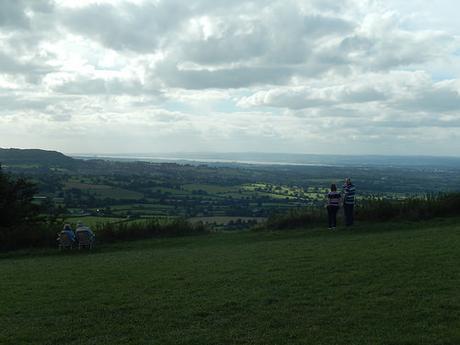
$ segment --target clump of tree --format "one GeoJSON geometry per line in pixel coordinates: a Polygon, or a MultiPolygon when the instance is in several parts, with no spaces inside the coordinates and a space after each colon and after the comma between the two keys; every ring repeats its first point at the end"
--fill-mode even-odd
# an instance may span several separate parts
{"type": "Polygon", "coordinates": [[[17,178],[13,178],[11,175],[4,173],[0,164],[0,227],[11,227],[35,222],[37,219],[39,207],[32,202],[33,198],[37,191],[36,185],[21,177],[17,178]]]}
{"type": "Polygon", "coordinates": [[[34,247],[55,244],[56,236],[56,224],[52,224],[46,223],[39,218],[40,206],[32,202],[33,198],[37,191],[37,186],[31,182],[22,177],[15,177],[4,172],[0,167],[0,249],[15,249],[21,247],[34,247]]]}

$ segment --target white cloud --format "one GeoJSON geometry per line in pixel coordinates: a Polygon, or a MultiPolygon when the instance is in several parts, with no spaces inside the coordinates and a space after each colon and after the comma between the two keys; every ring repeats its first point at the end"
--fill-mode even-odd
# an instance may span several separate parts
{"type": "Polygon", "coordinates": [[[177,0],[141,1],[0,0],[0,134],[5,145],[13,146],[19,142],[10,133],[22,133],[25,140],[22,145],[45,147],[70,151],[159,151],[173,147],[177,150],[263,150],[307,152],[338,152],[339,148],[327,148],[324,132],[335,132],[344,148],[350,146],[354,152],[403,153],[418,152],[418,147],[428,147],[427,138],[435,140],[430,153],[456,154],[459,148],[450,139],[460,122],[460,29],[456,16],[458,5],[455,1],[442,0],[438,6],[419,0],[341,0],[260,0],[249,1],[199,0],[188,2],[177,0]],[[118,145],[124,136],[129,139],[129,146],[118,145]],[[395,151],[398,142],[403,146],[395,151]]]}

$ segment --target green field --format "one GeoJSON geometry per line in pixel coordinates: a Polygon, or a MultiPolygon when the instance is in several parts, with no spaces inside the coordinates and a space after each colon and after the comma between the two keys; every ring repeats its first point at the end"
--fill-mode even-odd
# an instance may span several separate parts
{"type": "Polygon", "coordinates": [[[226,193],[238,191],[238,186],[222,186],[207,184],[186,184],[183,186],[184,190],[185,190],[189,192],[202,190],[212,194],[222,193],[226,193]]]}
{"type": "Polygon", "coordinates": [[[90,227],[94,227],[100,224],[110,223],[124,221],[126,220],[126,218],[110,217],[85,216],[83,217],[69,217],[65,219],[65,222],[74,225],[80,222],[90,227]]]}
{"type": "Polygon", "coordinates": [[[266,220],[266,218],[260,217],[240,217],[234,216],[236,217],[226,216],[212,216],[208,217],[204,216],[202,217],[192,217],[188,219],[189,221],[194,222],[212,223],[221,224],[227,224],[232,221],[254,221],[261,222],[265,220],[266,220]]]}
{"type": "Polygon", "coordinates": [[[307,231],[218,233],[204,236],[149,240],[100,246],[92,252],[72,252],[60,253],[55,250],[42,250],[2,254],[0,261],[0,344],[288,344],[397,344],[460,345],[460,230],[459,219],[409,224],[360,225],[352,231],[342,230],[333,233],[322,229],[307,231]]]}
{"type": "Polygon", "coordinates": [[[133,191],[101,184],[94,184],[81,182],[71,181],[65,184],[65,189],[71,189],[73,188],[92,193],[95,197],[102,198],[127,199],[131,199],[135,200],[143,197],[143,194],[133,191]]]}

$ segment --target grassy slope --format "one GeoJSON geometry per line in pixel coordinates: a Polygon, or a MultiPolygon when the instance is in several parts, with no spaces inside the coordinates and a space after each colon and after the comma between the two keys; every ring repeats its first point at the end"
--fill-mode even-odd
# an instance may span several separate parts
{"type": "Polygon", "coordinates": [[[308,232],[219,234],[196,237],[152,240],[118,244],[100,248],[91,253],[69,253],[43,252],[22,256],[16,253],[0,258],[0,343],[11,344],[369,344],[460,344],[460,227],[455,220],[440,221],[416,225],[379,225],[371,227],[361,226],[351,232],[344,231],[332,233],[322,230],[308,232]]]}

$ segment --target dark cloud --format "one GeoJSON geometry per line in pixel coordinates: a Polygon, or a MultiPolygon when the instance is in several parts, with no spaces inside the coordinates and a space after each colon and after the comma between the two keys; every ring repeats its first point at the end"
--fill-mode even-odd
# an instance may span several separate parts
{"type": "Polygon", "coordinates": [[[346,103],[362,103],[378,101],[382,101],[388,98],[387,97],[384,92],[380,91],[376,89],[371,86],[361,87],[353,89],[345,89],[340,99],[342,101],[346,103]]]}
{"type": "Polygon", "coordinates": [[[26,29],[31,29],[31,18],[25,13],[28,11],[42,13],[48,13],[52,11],[54,7],[53,3],[49,0],[0,0],[0,28],[2,27],[7,30],[26,29]]]}
{"type": "Polygon", "coordinates": [[[121,95],[125,94],[130,95],[137,95],[149,92],[152,90],[145,89],[143,85],[138,81],[132,81],[115,78],[111,79],[91,78],[79,78],[79,79],[61,84],[54,87],[54,90],[59,93],[77,95],[121,95]]]}
{"type": "Polygon", "coordinates": [[[6,113],[10,114],[14,114],[18,111],[31,111],[43,112],[50,103],[49,98],[29,98],[24,95],[17,95],[10,90],[0,90],[3,93],[0,96],[0,112],[4,114],[6,113]]]}
{"type": "Polygon", "coordinates": [[[339,17],[327,15],[303,13],[293,1],[287,5],[280,2],[261,1],[253,2],[236,1],[231,3],[223,2],[199,1],[188,3],[174,0],[155,3],[147,2],[141,4],[127,3],[117,6],[110,4],[96,4],[74,9],[66,9],[62,11],[62,24],[71,31],[99,42],[106,47],[120,51],[131,51],[140,53],[169,52],[166,71],[154,71],[159,75],[166,76],[164,82],[168,85],[182,86],[186,88],[226,87],[230,88],[248,86],[267,82],[274,85],[289,80],[292,74],[315,76],[329,69],[334,69],[337,63],[344,64],[345,60],[316,48],[316,41],[331,35],[345,35],[353,30],[354,24],[339,17]],[[198,37],[191,32],[193,24],[190,20],[201,20],[205,21],[201,30],[209,31],[198,37]],[[204,66],[198,69],[188,70],[168,67],[184,63],[193,63],[204,66]],[[220,65],[242,63],[245,67],[234,66],[228,67],[220,65]],[[207,69],[209,65],[220,66],[214,70],[207,69]],[[196,86],[189,81],[196,76],[196,86]],[[249,12],[253,15],[241,15],[249,12]],[[252,78],[245,73],[252,73],[252,78]],[[266,78],[261,72],[268,74],[266,78]],[[257,15],[258,11],[264,11],[257,15]]]}
{"type": "Polygon", "coordinates": [[[375,128],[380,128],[378,127],[387,128],[399,128],[403,129],[418,128],[460,128],[460,118],[444,120],[434,116],[430,118],[415,118],[407,120],[402,119],[398,120],[386,120],[374,121],[370,124],[375,128]]]}
{"type": "Polygon", "coordinates": [[[396,101],[395,106],[404,110],[424,112],[437,112],[441,113],[446,112],[460,112],[460,92],[454,89],[445,87],[441,88],[437,87],[434,87],[416,91],[413,96],[405,99],[396,101]]]}
{"type": "Polygon", "coordinates": [[[241,101],[239,105],[246,106],[263,106],[278,107],[296,110],[311,108],[329,108],[334,107],[340,104],[355,104],[379,101],[384,101],[388,98],[384,92],[380,91],[373,87],[360,85],[357,86],[351,85],[345,85],[326,88],[317,88],[319,89],[304,87],[284,88],[261,91],[241,101]]]}
{"type": "Polygon", "coordinates": [[[169,31],[179,26],[184,17],[186,17],[187,10],[186,6],[177,6],[173,2],[163,1],[157,4],[147,2],[140,5],[132,3],[122,3],[119,7],[109,4],[94,4],[82,8],[61,10],[62,24],[74,33],[78,33],[95,40],[109,48],[117,50],[131,50],[137,52],[154,52],[157,48],[164,35],[169,31]]]}
{"type": "Polygon", "coordinates": [[[24,61],[20,61],[16,59],[9,55],[0,52],[0,73],[16,75],[14,74],[25,75],[29,81],[34,82],[38,82],[42,76],[52,71],[50,67],[40,62],[35,62],[34,59],[27,59],[24,61]]]}
{"type": "Polygon", "coordinates": [[[25,2],[18,0],[13,1],[9,0],[0,0],[0,27],[4,27],[8,29],[15,29],[20,28],[25,29],[29,28],[29,19],[25,13],[25,2]]]}
{"type": "Polygon", "coordinates": [[[153,78],[158,78],[168,86],[188,89],[227,88],[238,88],[264,84],[282,84],[287,83],[294,73],[293,69],[289,67],[245,67],[227,68],[215,70],[192,70],[180,69],[176,66],[172,64],[161,64],[153,73],[153,78]]]}
{"type": "Polygon", "coordinates": [[[180,47],[180,54],[179,58],[192,62],[211,65],[218,64],[245,61],[263,56],[270,48],[270,41],[268,36],[261,26],[255,26],[251,32],[238,32],[238,25],[234,22],[233,25],[227,27],[220,37],[211,37],[206,39],[194,40],[190,40],[182,43],[180,47]]]}
{"type": "Polygon", "coordinates": [[[356,25],[356,24],[338,17],[325,16],[317,15],[312,16],[305,16],[303,20],[304,20],[304,25],[305,31],[309,37],[313,36],[317,36],[321,37],[336,34],[344,35],[352,31],[356,25]]]}

